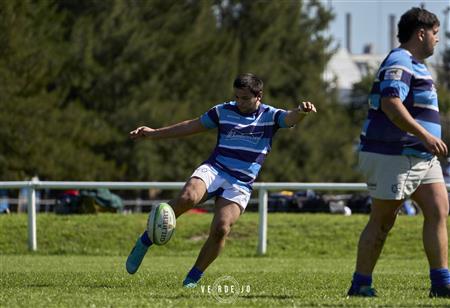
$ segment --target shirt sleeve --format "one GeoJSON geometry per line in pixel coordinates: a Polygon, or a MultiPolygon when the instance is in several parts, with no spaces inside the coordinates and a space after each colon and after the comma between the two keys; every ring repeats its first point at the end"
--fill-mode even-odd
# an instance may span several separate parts
{"type": "Polygon", "coordinates": [[[285,121],[285,119],[288,113],[286,110],[280,109],[275,109],[274,116],[274,121],[275,125],[281,128],[288,128],[293,126],[288,126],[285,121]]]}
{"type": "Polygon", "coordinates": [[[200,121],[203,126],[210,129],[218,127],[219,121],[219,106],[221,105],[217,105],[212,108],[206,112],[200,117],[200,121]]]}
{"type": "Polygon", "coordinates": [[[412,64],[409,58],[408,62],[404,59],[394,59],[388,63],[379,74],[380,84],[380,94],[381,98],[386,97],[399,97],[402,102],[405,100],[410,90],[410,85],[413,74],[412,64]]]}

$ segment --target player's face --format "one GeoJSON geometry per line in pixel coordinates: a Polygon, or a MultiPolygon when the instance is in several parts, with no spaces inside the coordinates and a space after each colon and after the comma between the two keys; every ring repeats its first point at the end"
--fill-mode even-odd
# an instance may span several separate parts
{"type": "Polygon", "coordinates": [[[428,29],[424,29],[423,32],[424,30],[423,48],[424,58],[430,57],[434,53],[434,49],[437,44],[439,41],[438,33],[439,31],[439,27],[437,26],[432,27],[434,28],[428,29]]]}
{"type": "Polygon", "coordinates": [[[259,106],[261,100],[261,96],[255,96],[250,90],[246,88],[242,89],[235,88],[234,91],[235,96],[235,100],[237,104],[238,109],[243,113],[250,113],[256,111],[259,106]]]}

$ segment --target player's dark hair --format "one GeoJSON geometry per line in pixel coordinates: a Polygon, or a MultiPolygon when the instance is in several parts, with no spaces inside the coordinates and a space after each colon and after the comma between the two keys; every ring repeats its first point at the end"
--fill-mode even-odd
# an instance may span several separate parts
{"type": "Polygon", "coordinates": [[[398,24],[398,32],[397,36],[401,44],[409,41],[415,31],[420,28],[431,29],[435,26],[439,26],[440,24],[439,20],[436,15],[424,9],[416,7],[413,7],[402,15],[398,24]]]}
{"type": "Polygon", "coordinates": [[[250,73],[245,73],[237,76],[235,80],[234,79],[233,87],[238,89],[242,89],[247,88],[256,96],[260,96],[262,95],[263,87],[263,81],[255,75],[250,73]]]}

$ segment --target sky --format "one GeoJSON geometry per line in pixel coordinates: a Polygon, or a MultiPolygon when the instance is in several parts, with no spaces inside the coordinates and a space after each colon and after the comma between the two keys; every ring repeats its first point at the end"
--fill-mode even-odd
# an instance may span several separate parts
{"type": "MultiPolygon", "coordinates": [[[[331,23],[329,32],[342,47],[346,47],[346,32],[345,28],[346,20],[346,13],[351,13],[351,47],[352,53],[358,54],[362,53],[364,45],[371,43],[374,49],[374,53],[383,54],[388,53],[390,48],[389,29],[389,15],[393,13],[396,17],[396,26],[402,14],[412,7],[419,6],[423,3],[426,9],[436,14],[439,19],[441,24],[440,31],[440,41],[438,45],[438,51],[442,50],[444,46],[445,15],[444,10],[450,6],[450,0],[438,0],[420,1],[398,0],[391,1],[385,0],[320,0],[327,7],[331,6],[336,18],[331,23]]],[[[437,53],[429,60],[435,61],[437,53]]]]}

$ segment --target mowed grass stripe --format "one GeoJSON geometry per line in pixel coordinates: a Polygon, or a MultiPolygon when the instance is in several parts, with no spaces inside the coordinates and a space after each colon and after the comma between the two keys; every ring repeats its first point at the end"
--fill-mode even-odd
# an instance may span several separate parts
{"type": "MultiPolygon", "coordinates": [[[[38,254],[124,256],[128,254],[136,239],[145,228],[147,215],[143,214],[127,215],[112,214],[60,216],[49,214],[38,214],[37,219],[38,254]]],[[[315,214],[270,214],[268,218],[268,236],[267,257],[328,258],[354,258],[359,235],[368,219],[367,215],[353,215],[348,217],[337,215],[315,214]]],[[[156,256],[196,256],[209,232],[209,226],[212,218],[212,214],[187,214],[177,219],[177,229],[175,235],[167,245],[159,247],[152,252],[156,256]]],[[[396,224],[388,237],[382,257],[388,257],[406,259],[423,256],[422,235],[423,216],[408,217],[399,215],[396,224]]],[[[258,236],[258,213],[245,213],[233,227],[223,254],[228,257],[244,257],[256,256],[258,236]]],[[[4,215],[0,216],[0,254],[27,254],[27,215],[4,215]]]]}

